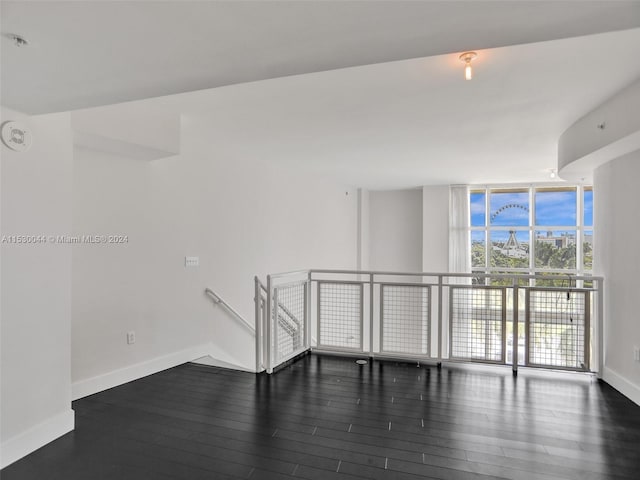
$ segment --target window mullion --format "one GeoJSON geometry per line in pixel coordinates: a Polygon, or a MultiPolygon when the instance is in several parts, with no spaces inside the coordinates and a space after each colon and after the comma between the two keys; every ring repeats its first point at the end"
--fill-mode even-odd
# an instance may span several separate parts
{"type": "Polygon", "coordinates": [[[529,214],[530,212],[529,221],[529,261],[530,273],[533,274],[535,273],[535,241],[534,237],[535,215],[535,189],[531,186],[529,189],[529,214]]]}
{"type": "Polygon", "coordinates": [[[584,190],[582,185],[577,188],[578,192],[576,202],[577,213],[576,226],[576,268],[578,275],[583,275],[584,271],[583,252],[583,242],[584,216],[583,203],[584,190]]]}
{"type": "Polygon", "coordinates": [[[484,230],[485,238],[485,271],[488,271],[491,265],[490,260],[490,248],[489,243],[490,237],[489,233],[490,223],[490,189],[486,187],[485,192],[485,232],[484,230]]]}

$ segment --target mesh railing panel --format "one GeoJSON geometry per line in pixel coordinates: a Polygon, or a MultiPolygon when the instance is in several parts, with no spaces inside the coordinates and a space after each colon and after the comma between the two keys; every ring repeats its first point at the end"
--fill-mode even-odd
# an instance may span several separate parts
{"type": "Polygon", "coordinates": [[[469,359],[504,363],[505,325],[506,318],[505,303],[505,288],[461,287],[451,287],[450,296],[450,347],[451,357],[457,359],[469,359]]]}
{"type": "Polygon", "coordinates": [[[283,360],[304,346],[305,294],[305,283],[299,283],[297,284],[279,286],[274,289],[274,320],[273,324],[274,330],[273,340],[276,354],[276,362],[283,360]]]}
{"type": "Polygon", "coordinates": [[[588,312],[588,293],[583,291],[568,291],[540,290],[530,289],[528,296],[528,333],[527,364],[537,366],[546,366],[577,369],[585,368],[586,323],[588,312]]]}
{"type": "Polygon", "coordinates": [[[381,351],[392,353],[404,353],[420,355],[429,354],[430,327],[429,302],[429,287],[423,286],[381,285],[382,304],[381,309],[381,351]]]}
{"type": "Polygon", "coordinates": [[[332,347],[362,350],[362,321],[363,317],[362,298],[363,292],[361,284],[318,282],[318,346],[332,347]]]}

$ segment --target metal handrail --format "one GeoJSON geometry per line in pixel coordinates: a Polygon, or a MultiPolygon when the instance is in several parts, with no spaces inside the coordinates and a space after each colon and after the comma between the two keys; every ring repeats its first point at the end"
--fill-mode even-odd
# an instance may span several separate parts
{"type": "Polygon", "coordinates": [[[257,276],[254,277],[255,281],[259,287],[260,290],[265,292],[265,293],[267,292],[267,288],[261,281],[257,276]]]}
{"type": "MultiPolygon", "coordinates": [[[[300,329],[301,323],[295,316],[285,305],[278,301],[278,307],[285,313],[289,320],[290,320],[300,329]]],[[[264,285],[259,279],[258,277],[255,277],[255,280],[261,291],[265,293],[265,297],[268,294],[267,288],[264,285]]],[[[261,302],[265,302],[265,298],[261,298],[261,302]]],[[[299,273],[298,271],[293,273],[299,273]]]]}
{"type": "MultiPolygon", "coordinates": [[[[257,276],[254,277],[255,289],[254,295],[255,309],[256,353],[256,372],[269,369],[270,341],[271,330],[268,319],[264,325],[265,317],[270,316],[271,304],[273,297],[269,293],[269,288],[264,285],[257,276]],[[264,358],[266,351],[267,358],[264,358]]],[[[292,339],[295,345],[301,343],[299,339],[301,334],[302,324],[298,318],[281,302],[277,300],[277,323],[292,339]]]]}
{"type": "Polygon", "coordinates": [[[240,324],[251,333],[255,336],[255,328],[248,322],[232,307],[211,289],[207,287],[204,292],[213,299],[216,304],[220,304],[224,306],[227,310],[231,312],[238,322],[240,324]]]}
{"type": "MultiPolygon", "coordinates": [[[[362,275],[391,276],[407,276],[430,277],[447,277],[470,278],[478,277],[507,279],[516,276],[519,278],[552,280],[566,278],[573,280],[592,280],[601,281],[605,279],[601,276],[568,274],[554,271],[547,272],[557,276],[551,276],[540,274],[510,273],[497,273],[475,272],[465,273],[443,272],[405,272],[383,271],[361,270],[321,269],[310,269],[308,273],[327,274],[362,275]]],[[[279,277],[300,273],[299,271],[277,274],[279,277]]],[[[369,283],[369,280],[361,280],[360,283],[369,283]]]]}
{"type": "Polygon", "coordinates": [[[302,326],[300,322],[296,317],[285,305],[278,301],[278,305],[281,310],[287,315],[285,316],[294,323],[298,329],[302,326]]]}
{"type": "MultiPolygon", "coordinates": [[[[518,327],[521,322],[519,299],[519,292],[534,290],[583,293],[587,295],[594,295],[597,309],[593,312],[597,321],[594,332],[596,339],[593,348],[598,357],[597,363],[592,363],[589,358],[589,352],[585,350],[585,366],[596,365],[598,376],[602,376],[603,364],[603,306],[603,276],[582,275],[572,272],[552,271],[532,274],[521,272],[500,273],[492,272],[472,272],[464,273],[442,272],[411,272],[327,269],[310,269],[267,275],[267,289],[257,280],[256,292],[266,292],[265,307],[268,312],[272,311],[274,301],[280,306],[276,298],[270,298],[270,292],[283,280],[300,276],[306,273],[305,283],[310,286],[314,283],[319,284],[325,281],[333,283],[362,285],[368,292],[368,319],[363,318],[366,313],[361,313],[361,322],[368,322],[369,350],[363,348],[362,353],[372,356],[384,355],[385,352],[374,350],[374,339],[383,340],[380,336],[376,337],[376,324],[381,329],[381,313],[376,310],[374,289],[379,285],[430,286],[436,293],[437,327],[433,333],[437,333],[437,346],[436,355],[429,355],[426,359],[437,362],[439,367],[443,361],[462,361],[451,356],[451,344],[445,350],[443,333],[448,335],[449,345],[451,332],[447,334],[446,327],[451,327],[448,319],[452,290],[460,288],[483,288],[485,279],[507,280],[504,285],[496,285],[495,288],[510,289],[512,293],[508,304],[503,300],[503,308],[509,315],[508,322],[513,323],[513,338],[519,338],[518,327]],[[535,280],[552,281],[561,285],[533,285],[535,280]],[[402,279],[387,279],[383,277],[406,277],[402,279]]],[[[311,295],[309,287],[305,294],[306,309],[305,320],[305,335],[310,335],[311,302],[319,302],[311,295]]],[[[267,316],[267,323],[274,321],[281,324],[292,320],[287,311],[279,311],[277,315],[267,316]]],[[[585,346],[591,344],[592,338],[589,334],[590,322],[588,307],[585,307],[585,346]]],[[[516,341],[510,352],[515,360],[511,363],[515,375],[518,368],[518,345],[516,341]]],[[[271,346],[271,331],[267,328],[265,350],[269,353],[271,346]]],[[[577,367],[550,364],[548,368],[581,369],[577,367]]],[[[338,347],[321,347],[315,347],[323,351],[338,351],[338,347]]],[[[265,365],[267,372],[272,373],[274,365],[269,362],[265,365]]],[[[536,366],[533,362],[524,360],[526,366],[536,366]]],[[[320,307],[314,320],[319,323],[320,307]]],[[[530,308],[528,300],[526,306],[528,313],[530,308]]],[[[502,350],[507,351],[506,342],[502,350]]],[[[315,343],[309,340],[307,346],[315,343]]]]}

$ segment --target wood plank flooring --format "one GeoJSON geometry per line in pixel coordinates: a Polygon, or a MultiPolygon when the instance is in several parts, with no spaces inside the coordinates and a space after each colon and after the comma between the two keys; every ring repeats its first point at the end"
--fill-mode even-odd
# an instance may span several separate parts
{"type": "Polygon", "coordinates": [[[376,361],[362,367],[355,364],[354,359],[309,355],[269,377],[191,364],[186,364],[74,402],[77,429],[1,471],[1,479],[94,480],[105,479],[342,479],[549,480],[640,479],[640,408],[611,388],[589,376],[559,373],[555,376],[523,371],[514,379],[509,369],[484,372],[445,367],[440,372],[433,366],[376,361]]]}

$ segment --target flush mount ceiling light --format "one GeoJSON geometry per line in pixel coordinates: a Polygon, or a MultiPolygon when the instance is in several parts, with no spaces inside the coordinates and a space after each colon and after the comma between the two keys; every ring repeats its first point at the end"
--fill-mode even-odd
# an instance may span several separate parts
{"type": "Polygon", "coordinates": [[[473,77],[473,73],[471,63],[471,61],[477,57],[477,53],[472,51],[462,53],[459,57],[460,61],[465,62],[464,75],[466,80],[471,80],[473,77]]]}

